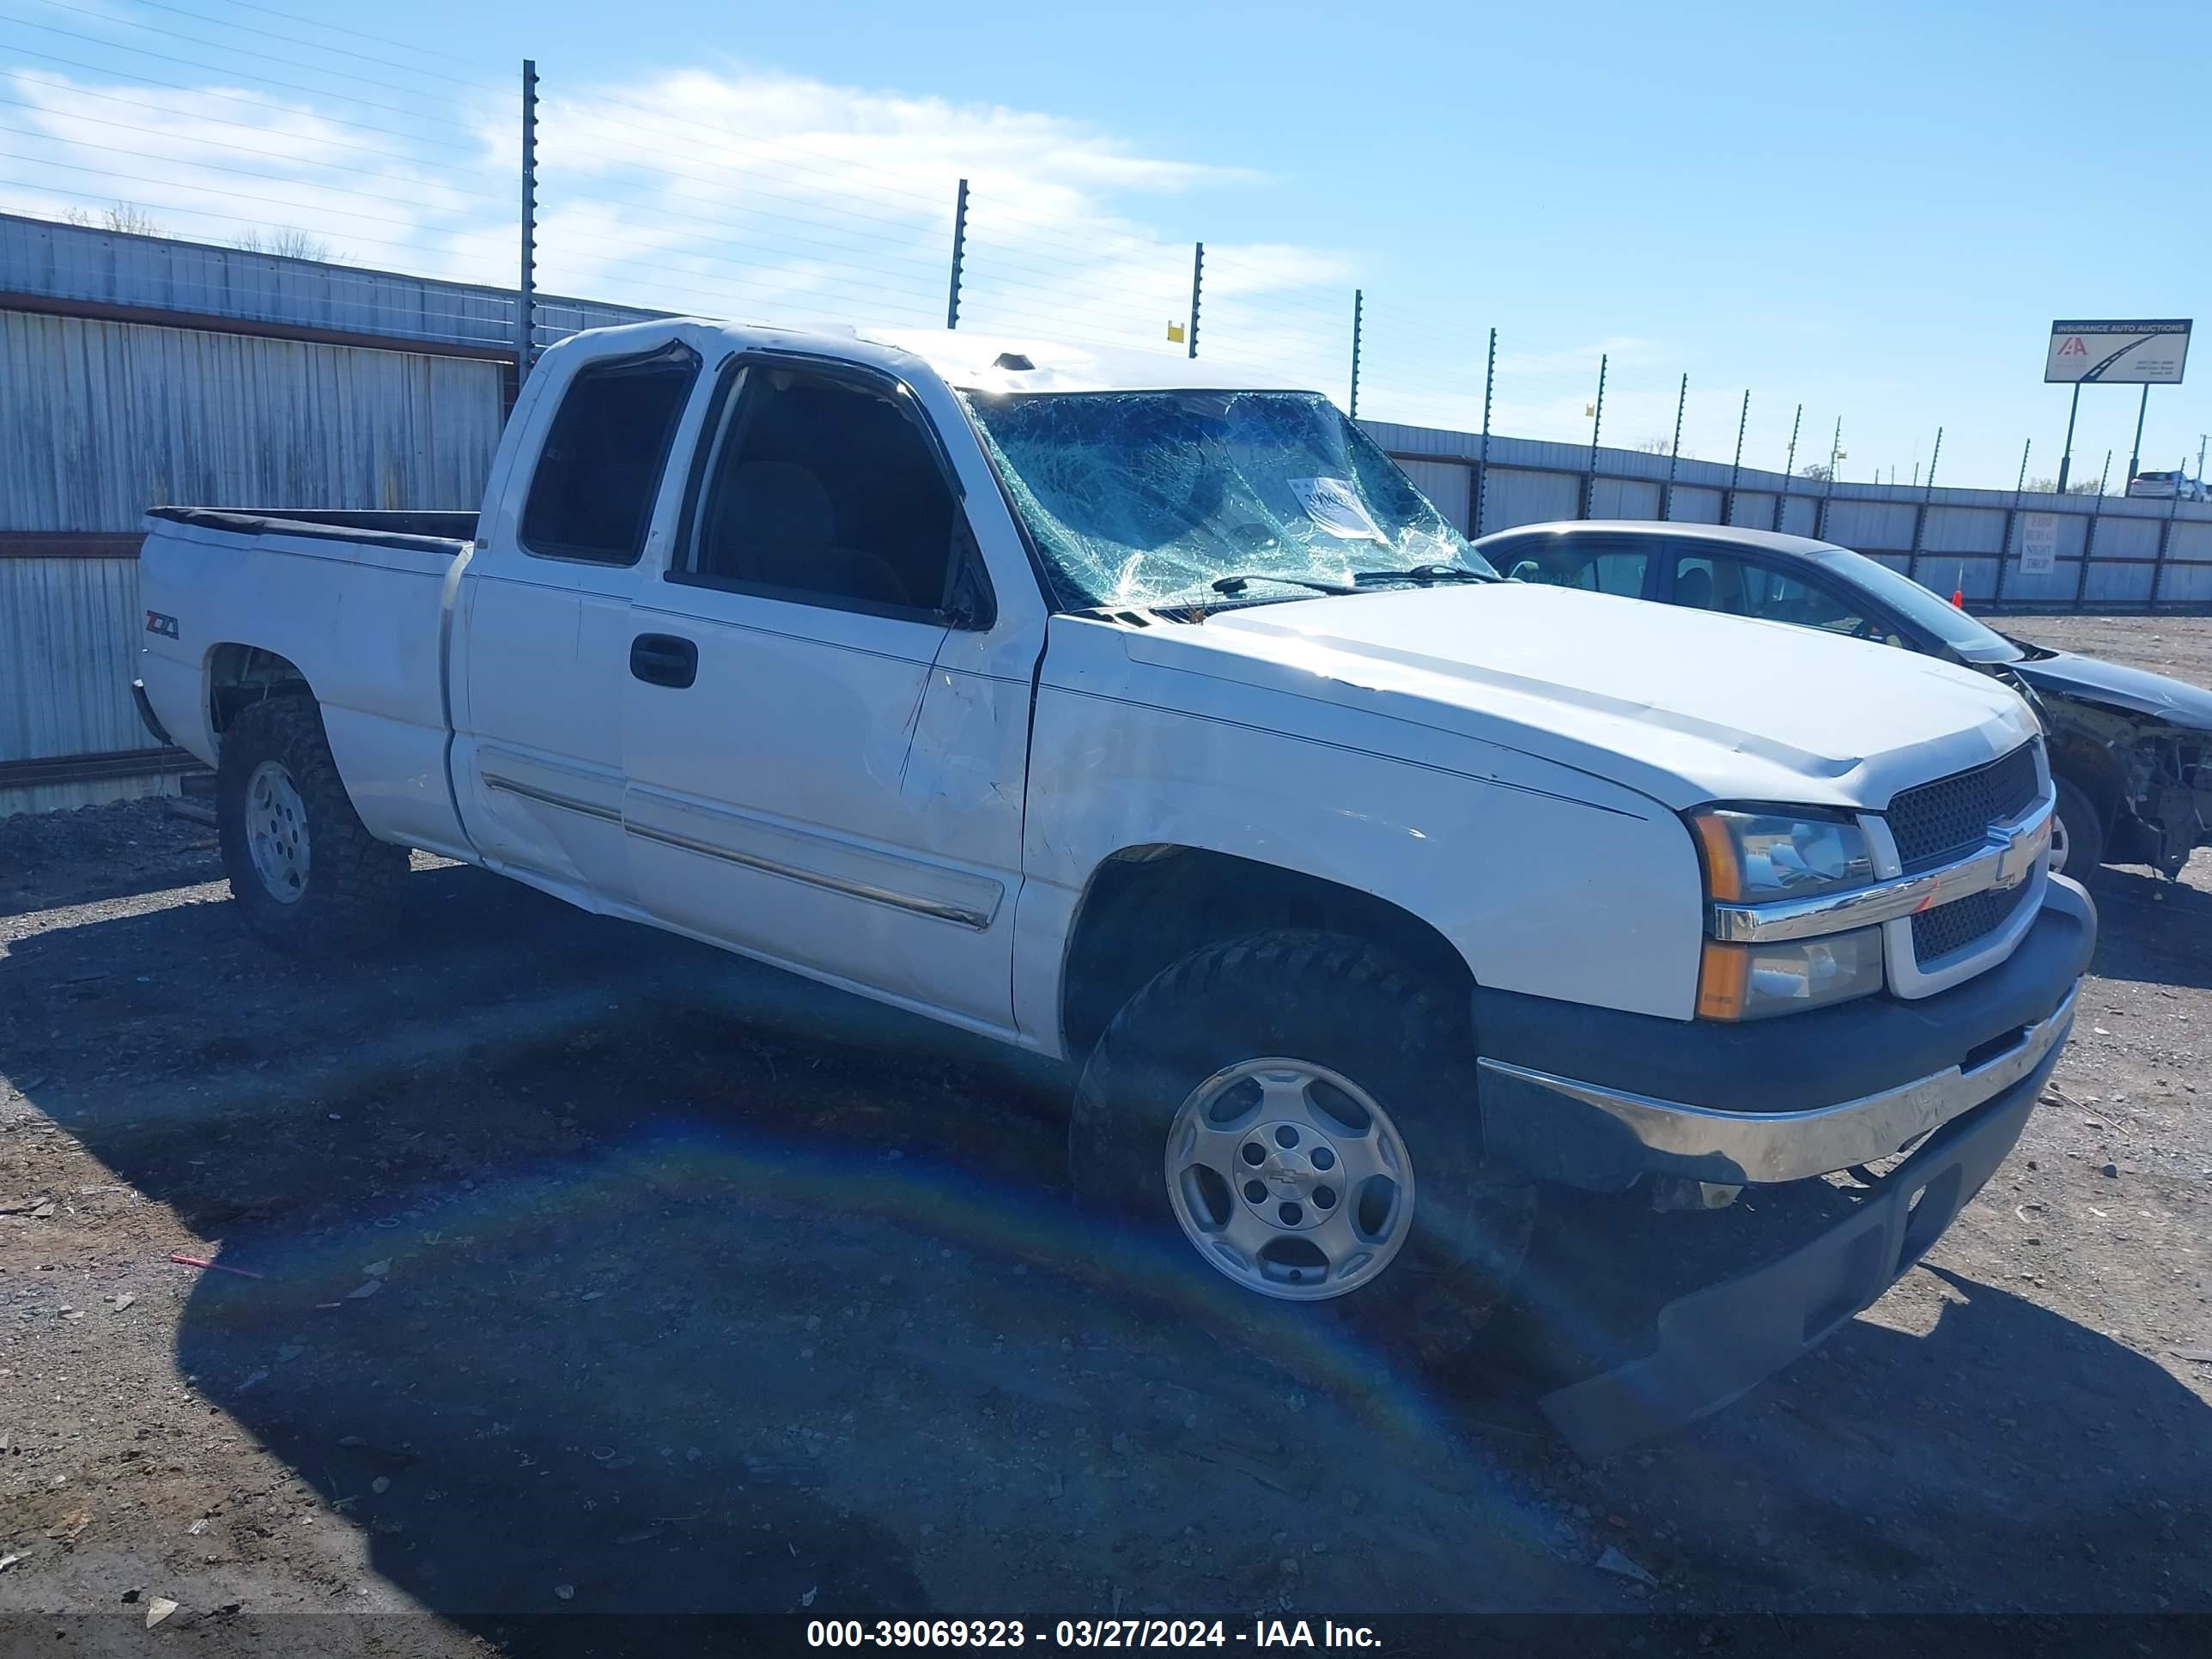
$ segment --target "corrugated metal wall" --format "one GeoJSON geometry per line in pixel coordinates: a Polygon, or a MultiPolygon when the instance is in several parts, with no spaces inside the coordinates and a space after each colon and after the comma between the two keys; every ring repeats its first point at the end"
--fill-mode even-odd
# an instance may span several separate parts
{"type": "Polygon", "coordinates": [[[502,424],[503,366],[495,362],[319,344],[218,332],[0,312],[0,430],[15,435],[0,448],[0,527],[18,531],[135,532],[151,504],[474,508],[502,424]]]}
{"type": "MultiPolygon", "coordinates": [[[[514,291],[163,238],[111,232],[0,213],[0,290],[114,306],[195,313],[234,320],[384,336],[428,343],[511,349],[517,299],[514,291]]],[[[534,337],[541,345],[583,328],[643,319],[663,313],[568,297],[539,295],[536,306],[534,337]]]]}
{"type": "MultiPolygon", "coordinates": [[[[0,529],[70,535],[136,532],[150,504],[352,507],[474,507],[502,425],[503,365],[495,362],[312,343],[228,333],[0,311],[0,529]]],[[[152,750],[128,695],[139,631],[136,558],[91,556],[0,558],[0,763],[152,750]]],[[[0,812],[143,791],[159,783],[155,780],[23,785],[0,789],[0,812]]]]}
{"type": "MultiPolygon", "coordinates": [[[[2068,605],[2148,606],[2183,605],[2212,604],[2212,506],[2114,497],[2021,495],[2005,491],[1841,483],[1830,491],[1815,480],[1784,479],[1778,473],[1745,467],[1736,479],[1732,523],[1822,538],[1861,550],[1901,570],[1916,566],[1917,578],[1946,595],[1960,586],[1970,603],[2068,605]],[[2045,511],[2060,518],[2056,569],[2029,577],[2020,572],[2021,515],[2045,511]]],[[[1479,484],[1485,442],[1478,434],[1363,421],[1365,428],[1465,530],[1485,534],[1529,523],[1590,516],[1712,523],[1729,519],[1729,466],[1685,459],[1676,469],[1669,510],[1667,458],[1641,451],[1598,450],[1595,481],[1588,447],[1494,435],[1488,440],[1487,483],[1479,484]],[[1473,524],[1476,496],[1480,495],[1480,525],[1473,524]]]]}

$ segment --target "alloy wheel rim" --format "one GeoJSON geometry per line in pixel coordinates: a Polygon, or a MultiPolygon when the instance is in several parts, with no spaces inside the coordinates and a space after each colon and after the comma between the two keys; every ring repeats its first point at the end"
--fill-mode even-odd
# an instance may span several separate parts
{"type": "Polygon", "coordinates": [[[1208,1077],[1181,1105],[1168,1130],[1164,1174],[1170,1203],[1185,1235],[1212,1267],[1249,1291],[1281,1300],[1322,1300],[1348,1293],[1376,1278],[1398,1254],[1411,1231],[1415,1197],[1412,1163],[1393,1121],[1371,1095],[1342,1074],[1309,1060],[1278,1056],[1243,1061],[1208,1077]]]}
{"type": "Polygon", "coordinates": [[[305,895],[312,862],[305,805],[289,772],[280,762],[264,761],[252,774],[246,789],[245,826],[250,860],[264,890],[280,903],[295,903],[305,895]]]}

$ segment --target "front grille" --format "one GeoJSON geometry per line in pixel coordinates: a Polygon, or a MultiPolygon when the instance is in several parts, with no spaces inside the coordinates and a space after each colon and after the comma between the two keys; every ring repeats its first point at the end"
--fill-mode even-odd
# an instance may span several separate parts
{"type": "Polygon", "coordinates": [[[2038,793],[2036,744],[2033,741],[1991,763],[1905,791],[1894,798],[1886,815],[1905,873],[1911,875],[1972,854],[1984,846],[1990,823],[2016,817],[2032,804],[2038,793]]]}
{"type": "Polygon", "coordinates": [[[1915,960],[1923,970],[1942,960],[1980,941],[2005,925],[2028,895],[2038,889],[2039,883],[2025,882],[2008,890],[1990,889],[1915,915],[1911,919],[1915,960]]]}

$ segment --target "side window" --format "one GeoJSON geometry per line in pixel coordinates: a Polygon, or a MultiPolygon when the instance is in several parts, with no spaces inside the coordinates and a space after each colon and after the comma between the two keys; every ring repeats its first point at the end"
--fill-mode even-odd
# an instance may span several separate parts
{"type": "Polygon", "coordinates": [[[1601,551],[1592,562],[1595,583],[1600,592],[1632,598],[1642,596],[1649,556],[1645,551],[1601,551]]]}
{"type": "Polygon", "coordinates": [[[1768,566],[1727,556],[1702,554],[1679,556],[1674,575],[1674,601],[1679,605],[1856,635],[1871,633],[1866,617],[1825,586],[1813,584],[1768,566]]]}
{"type": "Polygon", "coordinates": [[[767,592],[780,597],[850,609],[936,613],[947,608],[967,526],[915,415],[894,392],[810,370],[757,364],[749,368],[707,468],[693,532],[671,580],[767,592]]]}
{"type": "Polygon", "coordinates": [[[1650,556],[1646,550],[1625,538],[1605,538],[1562,534],[1532,539],[1512,548],[1513,567],[1506,573],[1527,580],[1634,598],[1641,596],[1650,556]]]}
{"type": "Polygon", "coordinates": [[[577,373],[550,424],[525,505],[520,534],[526,551],[538,556],[620,565],[635,562],[641,552],[672,437],[696,375],[699,360],[687,348],[674,346],[652,355],[592,365],[577,373]]]}

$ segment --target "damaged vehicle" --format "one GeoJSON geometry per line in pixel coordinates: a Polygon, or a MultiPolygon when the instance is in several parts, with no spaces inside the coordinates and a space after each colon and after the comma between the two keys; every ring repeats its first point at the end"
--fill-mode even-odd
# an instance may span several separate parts
{"type": "Polygon", "coordinates": [[[2212,842],[2212,693],[2179,680],[2036,645],[1996,630],[1893,568],[1845,548],[1809,538],[1733,527],[1644,521],[1576,521],[1532,525],[1493,533],[1474,545],[1499,568],[1522,580],[1589,589],[1811,628],[1888,644],[1991,674],[2030,699],[2048,732],[2049,764],[2057,788],[2051,866],[2087,882],[2104,864],[2144,864],[2172,878],[2198,846],[2212,842]]]}
{"type": "Polygon", "coordinates": [[[1480,1332],[1525,1257],[1539,1188],[1787,1186],[1902,1157],[1790,1255],[1670,1304],[1649,1355],[1547,1395],[1553,1420],[1589,1455],[1658,1433],[1735,1397],[1868,1306],[1931,1246],[2014,1147],[2069,1035],[2097,922],[2082,889],[2047,870],[2055,790],[2033,714],[2008,687],[1948,661],[1504,579],[1327,397],[1173,356],[951,334],[803,333],[681,319],[582,333],[547,350],[516,402],[477,514],[156,508],[141,559],[143,703],[149,721],[216,768],[220,844],[239,913],[274,946],[313,960],[362,948],[398,925],[410,847],[484,866],[593,911],[685,935],[1075,1066],[1069,1184],[1087,1206],[1156,1231],[1178,1260],[1297,1321],[1344,1320],[1433,1365],[1482,1366],[1480,1332]]]}

